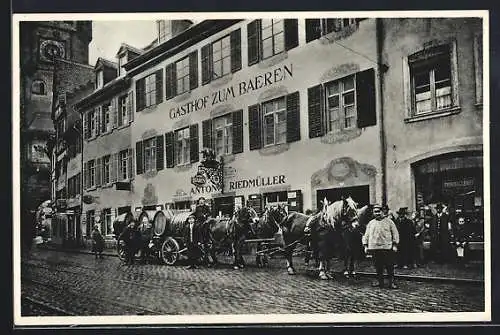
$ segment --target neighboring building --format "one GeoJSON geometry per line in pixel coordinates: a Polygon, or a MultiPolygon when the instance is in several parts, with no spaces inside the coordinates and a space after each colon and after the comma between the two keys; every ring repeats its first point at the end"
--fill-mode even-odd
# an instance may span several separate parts
{"type": "Polygon", "coordinates": [[[133,171],[133,150],[131,144],[131,125],[134,120],[134,99],[129,76],[128,78],[122,65],[138,56],[142,51],[127,45],[123,44],[117,54],[117,63],[99,58],[94,68],[95,78],[95,88],[93,92],[79,101],[75,107],[83,117],[83,133],[84,137],[83,158],[83,206],[82,225],[86,228],[81,234],[89,239],[94,224],[99,224],[101,233],[111,239],[113,232],[112,224],[115,218],[122,213],[131,211],[132,206],[131,187],[131,182],[134,176],[133,171]]]}
{"type": "Polygon", "coordinates": [[[353,196],[361,205],[381,201],[383,194],[381,174],[380,105],[379,74],[377,41],[379,31],[376,19],[347,19],[231,20],[206,20],[195,25],[127,63],[125,67],[135,90],[135,119],[131,129],[131,140],[135,153],[136,174],[130,195],[133,206],[147,209],[167,206],[174,209],[189,209],[200,196],[211,199],[215,214],[231,214],[235,206],[248,202],[259,211],[266,205],[286,202],[291,210],[302,211],[308,208],[317,208],[324,197],[335,200],[343,194],[353,196]],[[215,172],[200,166],[200,152],[205,148],[213,149],[218,157],[224,157],[222,189],[215,172]]]}
{"type": "Polygon", "coordinates": [[[80,227],[81,199],[82,144],[81,131],[82,133],[80,114],[74,110],[75,103],[93,91],[94,87],[94,72],[92,66],[63,60],[56,60],[53,80],[55,89],[53,96],[53,118],[56,130],[55,146],[53,154],[54,166],[53,179],[54,200],[56,211],[55,216],[52,221],[52,242],[60,244],[74,245],[80,243],[82,236],[80,227]]]}
{"type": "Polygon", "coordinates": [[[388,205],[394,209],[404,206],[415,209],[443,201],[454,215],[456,210],[474,224],[481,235],[483,230],[483,203],[489,199],[483,199],[483,83],[482,18],[442,18],[410,19],[383,19],[384,38],[382,42],[384,61],[390,67],[384,79],[384,123],[387,142],[387,178],[390,182],[388,189],[388,205]]]}
{"type": "Polygon", "coordinates": [[[60,58],[80,63],[88,63],[88,47],[92,37],[92,27],[90,21],[47,21],[43,22],[20,22],[20,85],[21,89],[20,106],[21,174],[21,217],[23,232],[27,239],[31,239],[30,232],[35,222],[35,210],[43,202],[51,198],[50,185],[50,156],[51,148],[47,146],[47,142],[54,134],[54,127],[51,119],[52,105],[54,58],[60,58]]]}

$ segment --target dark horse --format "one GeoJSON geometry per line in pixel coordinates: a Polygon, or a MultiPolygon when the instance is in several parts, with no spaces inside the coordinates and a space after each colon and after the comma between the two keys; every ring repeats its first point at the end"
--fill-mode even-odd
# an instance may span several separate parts
{"type": "Polygon", "coordinates": [[[328,205],[324,210],[325,220],[334,228],[336,235],[336,245],[344,264],[343,274],[347,277],[356,277],[355,264],[359,262],[363,257],[363,251],[361,239],[367,224],[371,217],[370,206],[366,205],[360,209],[357,208],[357,204],[352,198],[348,197],[328,205]]]}
{"type": "Polygon", "coordinates": [[[245,240],[254,235],[252,225],[258,220],[258,216],[254,209],[250,207],[242,207],[234,211],[232,218],[208,218],[203,224],[204,243],[206,247],[214,265],[218,263],[216,256],[217,252],[222,251],[231,250],[234,256],[233,269],[243,268],[245,265],[241,252],[245,240]]]}
{"type": "MultiPolygon", "coordinates": [[[[287,262],[287,273],[293,276],[296,272],[293,266],[293,251],[298,244],[306,246],[311,241],[313,246],[319,249],[317,254],[320,260],[333,256],[333,230],[328,227],[323,221],[324,212],[320,212],[314,215],[307,215],[297,212],[287,213],[285,206],[279,206],[267,208],[254,230],[259,238],[267,238],[274,237],[275,234],[281,232],[283,239],[284,254],[287,262]],[[304,233],[306,225],[311,226],[311,235],[304,233]]],[[[257,255],[256,260],[258,265],[262,263],[261,255],[257,255]]]]}

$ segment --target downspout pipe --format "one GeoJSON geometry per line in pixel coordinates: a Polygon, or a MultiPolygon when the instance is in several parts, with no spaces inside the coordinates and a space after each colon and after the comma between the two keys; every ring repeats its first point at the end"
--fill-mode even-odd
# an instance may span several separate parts
{"type": "Polygon", "coordinates": [[[376,18],[376,45],[378,73],[378,79],[379,111],[379,133],[380,147],[381,169],[381,186],[382,190],[381,199],[383,204],[387,204],[387,149],[385,129],[384,118],[384,77],[389,67],[384,63],[383,56],[384,32],[384,23],[382,18],[376,18]]]}

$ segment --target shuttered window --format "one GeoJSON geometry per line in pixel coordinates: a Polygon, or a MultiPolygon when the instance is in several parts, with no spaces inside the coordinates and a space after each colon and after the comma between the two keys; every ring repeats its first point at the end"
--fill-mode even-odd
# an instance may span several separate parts
{"type": "Polygon", "coordinates": [[[105,185],[110,183],[111,181],[111,156],[109,155],[107,155],[102,158],[102,184],[105,185]]]}
{"type": "Polygon", "coordinates": [[[251,65],[268,58],[294,48],[298,46],[298,20],[294,19],[264,19],[260,20],[255,20],[249,23],[247,27],[248,49],[248,64],[251,65]]]}
{"type": "Polygon", "coordinates": [[[96,186],[96,164],[95,160],[89,160],[87,164],[88,172],[88,176],[87,180],[88,186],[87,188],[92,188],[96,186]]]}
{"type": "Polygon", "coordinates": [[[202,123],[202,147],[205,149],[211,149],[215,151],[217,155],[237,154],[243,152],[243,110],[239,110],[213,119],[204,120],[202,123]]]}
{"type": "Polygon", "coordinates": [[[137,142],[136,143],[136,173],[137,175],[141,175],[144,171],[143,149],[143,142],[141,141],[137,142]]]}
{"type": "Polygon", "coordinates": [[[186,164],[190,162],[190,152],[189,131],[189,127],[187,127],[182,129],[175,131],[175,165],[181,165],[186,164]]]}
{"type": "Polygon", "coordinates": [[[356,24],[360,19],[352,18],[335,18],[321,19],[305,19],[306,29],[306,43],[311,41],[317,39],[322,36],[334,32],[339,32],[345,28],[356,24]]]}
{"type": "Polygon", "coordinates": [[[155,137],[148,139],[143,142],[144,158],[144,172],[155,171],[156,169],[156,137],[155,137]]]}
{"type": "Polygon", "coordinates": [[[129,123],[129,95],[124,95],[118,98],[118,110],[119,108],[118,117],[118,125],[121,126],[125,125],[129,123]]]}
{"type": "Polygon", "coordinates": [[[111,103],[109,102],[102,105],[101,108],[102,117],[101,118],[101,132],[104,133],[110,132],[112,129],[112,118],[111,103]]]}
{"type": "Polygon", "coordinates": [[[164,166],[164,137],[165,136],[161,135],[156,137],[156,170],[158,171],[163,170],[164,166]]]}
{"type": "Polygon", "coordinates": [[[233,123],[233,119],[231,113],[214,119],[212,124],[213,130],[213,135],[215,151],[218,156],[232,153],[233,141],[233,133],[232,129],[233,123]]]}
{"type": "Polygon", "coordinates": [[[376,121],[375,80],[375,76],[373,68],[368,70],[344,77],[337,80],[315,86],[308,89],[309,136],[311,138],[322,136],[327,132],[341,132],[345,130],[356,128],[362,128],[375,125],[376,121]]]}
{"type": "Polygon", "coordinates": [[[229,34],[214,42],[207,44],[201,49],[202,65],[202,84],[208,83],[212,80],[222,77],[230,73],[233,73],[241,69],[241,29],[237,29],[229,34]]]}
{"type": "Polygon", "coordinates": [[[249,107],[249,122],[250,150],[259,149],[265,146],[270,146],[278,144],[295,142],[300,140],[300,97],[299,92],[295,92],[288,95],[265,102],[260,105],[254,105],[249,107]]]}
{"type": "Polygon", "coordinates": [[[163,101],[163,69],[160,69],[155,72],[149,75],[144,78],[139,79],[136,84],[136,89],[137,111],[139,111],[147,107],[159,104],[163,101]]]}
{"type": "Polygon", "coordinates": [[[130,170],[129,161],[129,154],[130,150],[126,149],[119,152],[119,163],[118,180],[125,180],[129,178],[129,168],[130,170]]]}

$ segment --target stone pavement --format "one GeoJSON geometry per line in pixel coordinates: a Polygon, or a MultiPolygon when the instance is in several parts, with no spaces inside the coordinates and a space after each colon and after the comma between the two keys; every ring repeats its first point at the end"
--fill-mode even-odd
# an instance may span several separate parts
{"type": "Polygon", "coordinates": [[[61,252],[37,248],[23,257],[21,265],[21,296],[23,300],[23,315],[125,315],[246,314],[373,313],[401,312],[406,313],[437,312],[479,312],[484,310],[484,285],[460,283],[443,283],[431,281],[398,280],[399,290],[372,288],[370,278],[362,277],[355,281],[349,282],[340,276],[334,280],[322,281],[308,275],[303,266],[297,266],[298,274],[290,277],[284,269],[273,266],[266,268],[249,267],[242,270],[233,270],[227,263],[215,268],[201,267],[191,271],[182,266],[170,266],[154,264],[123,265],[115,256],[98,259],[86,254],[61,252]],[[43,313],[31,307],[29,301],[47,307],[43,313]]]}
{"type": "MultiPolygon", "coordinates": [[[[464,265],[452,264],[438,264],[432,261],[422,266],[414,269],[395,269],[395,275],[400,278],[423,281],[428,280],[445,281],[459,281],[480,283],[484,281],[484,262],[480,261],[471,261],[464,265]]],[[[364,276],[375,276],[373,265],[371,259],[365,259],[358,265],[357,270],[358,274],[364,276]]],[[[33,247],[44,248],[68,252],[85,253],[91,253],[89,247],[77,249],[63,249],[54,245],[41,244],[33,247]]],[[[286,262],[283,257],[277,256],[270,259],[269,266],[279,268],[286,268],[286,262]]],[[[344,268],[341,260],[333,259],[331,266],[333,270],[339,272],[344,268]]],[[[113,248],[106,248],[103,254],[107,256],[112,256],[117,257],[117,251],[113,248]]],[[[297,266],[303,265],[304,261],[304,256],[296,256],[293,263],[297,266]]],[[[246,255],[244,257],[249,266],[255,265],[255,261],[254,256],[246,255]]],[[[219,260],[224,263],[229,263],[233,260],[230,257],[218,256],[219,260]]]]}

